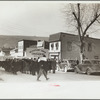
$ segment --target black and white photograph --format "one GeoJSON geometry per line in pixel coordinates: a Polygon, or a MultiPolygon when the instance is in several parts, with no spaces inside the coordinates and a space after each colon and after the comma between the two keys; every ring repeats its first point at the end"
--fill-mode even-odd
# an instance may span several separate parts
{"type": "Polygon", "coordinates": [[[100,99],[100,93],[99,95],[100,89],[100,1],[90,1],[0,1],[0,99],[100,99]]]}

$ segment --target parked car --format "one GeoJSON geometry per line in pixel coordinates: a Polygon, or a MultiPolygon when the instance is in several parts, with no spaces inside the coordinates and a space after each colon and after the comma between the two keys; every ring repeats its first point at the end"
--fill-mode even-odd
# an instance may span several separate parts
{"type": "Polygon", "coordinates": [[[83,60],[82,64],[80,64],[76,66],[75,67],[74,71],[77,73],[86,73],[88,75],[95,73],[100,73],[100,60],[90,60],[86,59],[88,60],[83,60]]]}
{"type": "Polygon", "coordinates": [[[66,61],[62,61],[60,64],[60,69],[61,67],[62,71],[67,72],[74,72],[74,67],[77,65],[76,60],[64,60],[66,61]]]}
{"type": "Polygon", "coordinates": [[[62,72],[66,72],[66,68],[67,64],[65,61],[61,61],[58,65],[59,68],[57,69],[64,71],[62,72]]]}
{"type": "Polygon", "coordinates": [[[75,66],[77,65],[77,61],[75,60],[67,60],[67,64],[66,69],[67,67],[67,72],[71,72],[69,71],[74,72],[75,66]]]}

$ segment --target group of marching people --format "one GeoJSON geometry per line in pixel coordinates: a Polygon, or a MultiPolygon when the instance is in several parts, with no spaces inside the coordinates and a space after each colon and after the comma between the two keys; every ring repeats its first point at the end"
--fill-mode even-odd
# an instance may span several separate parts
{"type": "Polygon", "coordinates": [[[46,58],[44,55],[41,60],[39,57],[38,59],[34,58],[35,59],[30,58],[32,59],[24,59],[26,58],[20,59],[15,58],[13,59],[7,59],[4,61],[0,61],[0,66],[4,68],[6,70],[4,71],[11,72],[14,74],[17,74],[18,70],[19,71],[23,73],[28,73],[32,75],[37,75],[37,81],[41,81],[39,79],[42,74],[45,76],[46,80],[50,79],[47,77],[47,73],[52,71],[52,73],[55,73],[56,67],[56,60],[54,59],[46,59],[46,58]]]}

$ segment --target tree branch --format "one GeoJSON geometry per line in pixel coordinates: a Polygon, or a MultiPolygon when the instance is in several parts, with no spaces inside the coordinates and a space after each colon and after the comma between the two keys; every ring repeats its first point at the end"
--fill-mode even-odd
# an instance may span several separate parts
{"type": "Polygon", "coordinates": [[[100,25],[100,21],[99,20],[95,20],[99,23],[100,25]]]}
{"type": "Polygon", "coordinates": [[[84,32],[82,37],[84,37],[85,36],[87,31],[90,27],[97,19],[100,15],[100,14],[96,15],[95,17],[86,28],[84,32]]]}

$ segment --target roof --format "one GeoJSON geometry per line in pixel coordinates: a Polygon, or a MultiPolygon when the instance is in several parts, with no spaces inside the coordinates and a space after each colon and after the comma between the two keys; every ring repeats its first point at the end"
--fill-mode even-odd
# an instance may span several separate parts
{"type": "Polygon", "coordinates": [[[19,40],[18,42],[23,41],[36,41],[38,40],[33,40],[21,39],[23,40],[19,40]]]}
{"type": "Polygon", "coordinates": [[[91,37],[85,37],[85,41],[91,42],[92,43],[93,42],[100,43],[100,39],[93,38],[91,37]]]}
{"type": "Polygon", "coordinates": [[[12,48],[14,49],[10,49],[13,50],[17,50],[19,48],[12,48]]]}
{"type": "Polygon", "coordinates": [[[57,41],[60,40],[61,33],[55,33],[57,34],[53,34],[49,36],[49,42],[53,41],[57,41]]]}
{"type": "Polygon", "coordinates": [[[50,35],[49,40],[50,42],[57,41],[61,40],[63,34],[64,35],[70,36],[75,38],[76,37],[77,39],[78,35],[71,34],[69,33],[60,32],[55,34],[50,35]]]}
{"type": "MultiPolygon", "coordinates": [[[[68,40],[74,41],[72,40],[79,42],[78,35],[71,34],[69,33],[60,32],[55,34],[50,35],[49,40],[51,42],[57,41],[61,40],[62,37],[68,37],[68,40]]],[[[85,37],[85,41],[91,42],[100,43],[100,39],[93,38],[91,37],[85,37]]]]}

